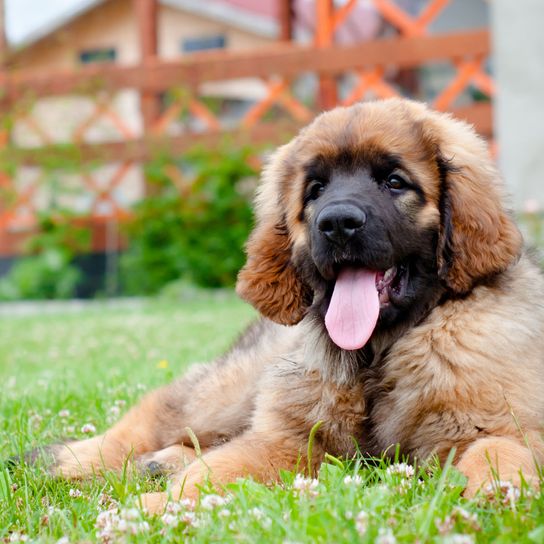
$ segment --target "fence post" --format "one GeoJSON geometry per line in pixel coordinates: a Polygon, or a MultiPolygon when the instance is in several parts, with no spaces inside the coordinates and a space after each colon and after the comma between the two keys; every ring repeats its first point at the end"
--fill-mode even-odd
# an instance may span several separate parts
{"type": "MultiPolygon", "coordinates": [[[[315,42],[318,47],[325,47],[333,44],[334,38],[334,28],[333,24],[334,12],[334,5],[333,0],[316,0],[316,25],[315,42]]],[[[334,76],[326,75],[321,75],[319,79],[319,106],[323,109],[329,109],[335,106],[337,102],[337,96],[336,81],[334,76]]]]}
{"type": "Polygon", "coordinates": [[[278,0],[278,12],[280,24],[280,33],[279,37],[280,41],[284,41],[288,42],[292,40],[293,36],[293,15],[294,17],[293,2],[295,0],[278,0]]]}

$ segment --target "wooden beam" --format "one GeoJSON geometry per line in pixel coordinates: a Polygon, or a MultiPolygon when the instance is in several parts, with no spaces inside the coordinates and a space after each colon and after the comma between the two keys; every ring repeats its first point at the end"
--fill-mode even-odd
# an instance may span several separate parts
{"type": "Polygon", "coordinates": [[[278,37],[280,41],[288,42],[292,41],[294,29],[294,9],[293,0],[277,0],[278,4],[278,16],[280,24],[280,33],[278,37]]]}
{"type": "MultiPolygon", "coordinates": [[[[293,120],[284,120],[256,125],[248,130],[238,129],[228,131],[191,134],[172,137],[145,137],[129,141],[94,144],[86,144],[76,147],[72,146],[54,145],[38,148],[21,148],[9,147],[0,151],[0,170],[3,161],[32,166],[42,166],[63,164],[76,169],[83,163],[102,163],[124,161],[145,162],[161,156],[172,157],[179,156],[196,145],[217,146],[226,141],[235,143],[239,146],[248,145],[277,145],[288,142],[304,124],[293,120]]],[[[472,124],[481,135],[488,137],[493,131],[492,107],[491,103],[478,103],[452,110],[455,116],[472,124]]]]}
{"type": "Polygon", "coordinates": [[[53,145],[37,148],[22,148],[10,147],[0,151],[0,172],[3,162],[47,167],[49,165],[64,164],[65,168],[77,170],[82,163],[102,163],[124,161],[145,162],[161,156],[172,157],[178,156],[197,145],[217,146],[226,141],[235,143],[240,146],[265,144],[276,145],[287,141],[301,128],[301,124],[293,120],[285,120],[256,125],[249,129],[237,129],[229,131],[204,133],[192,133],[180,136],[144,137],[127,141],[92,144],[85,144],[77,146],[53,145]]]}
{"type": "Polygon", "coordinates": [[[60,95],[74,93],[91,94],[101,89],[113,90],[124,88],[160,92],[179,86],[187,86],[196,90],[201,83],[234,78],[279,76],[294,77],[306,72],[333,75],[341,74],[348,70],[360,70],[379,66],[414,67],[428,62],[486,55],[490,53],[490,36],[487,30],[473,31],[417,37],[380,39],[349,46],[333,45],[321,48],[318,55],[312,46],[277,44],[273,47],[250,51],[197,53],[177,61],[150,60],[145,66],[88,66],[76,72],[50,71],[39,73],[32,71],[23,71],[0,74],[0,86],[12,100],[30,94],[35,96],[60,95]]]}
{"type": "MultiPolygon", "coordinates": [[[[316,46],[322,48],[331,46],[334,42],[334,4],[333,0],[316,0],[316,32],[314,41],[316,46]]],[[[319,79],[319,90],[318,101],[321,108],[325,110],[333,107],[337,102],[337,85],[334,75],[321,73],[319,79]]]]}
{"type": "MultiPolygon", "coordinates": [[[[140,63],[141,69],[145,71],[147,66],[151,65],[158,60],[158,9],[157,0],[133,0],[137,19],[139,40],[140,44],[140,63]]],[[[159,96],[156,91],[145,89],[141,89],[140,94],[140,110],[142,118],[144,136],[148,136],[151,132],[160,115],[161,109],[159,96]]],[[[145,195],[153,194],[153,185],[149,183],[148,179],[145,179],[145,195]]]]}

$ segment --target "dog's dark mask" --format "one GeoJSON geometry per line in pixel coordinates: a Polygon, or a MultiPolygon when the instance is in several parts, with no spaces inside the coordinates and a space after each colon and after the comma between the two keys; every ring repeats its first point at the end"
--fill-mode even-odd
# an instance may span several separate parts
{"type": "MultiPolygon", "coordinates": [[[[522,237],[501,201],[500,178],[487,151],[486,145],[469,126],[446,115],[428,110],[421,104],[399,99],[392,99],[332,110],[321,115],[288,144],[278,149],[263,172],[261,189],[257,198],[257,221],[247,245],[248,260],[238,277],[237,292],[256,307],[262,315],[284,325],[294,325],[309,314],[322,320],[338,308],[338,320],[360,326],[362,319],[357,307],[370,301],[375,327],[367,326],[368,331],[393,337],[418,322],[441,301],[467,295],[480,283],[490,281],[516,261],[522,249],[522,237]],[[341,314],[350,285],[365,296],[351,298],[352,320],[341,314]]],[[[360,339],[350,349],[357,349],[360,339]]]]}
{"type": "Polygon", "coordinates": [[[366,164],[349,167],[341,166],[324,167],[324,161],[318,159],[307,167],[306,185],[304,193],[304,213],[309,235],[308,254],[294,256],[301,272],[315,293],[314,306],[319,316],[324,319],[331,338],[340,348],[357,349],[364,346],[376,328],[389,327],[401,321],[415,322],[435,302],[443,290],[437,276],[436,254],[437,228],[420,227],[416,221],[419,210],[425,205],[425,199],[416,181],[403,170],[399,160],[394,157],[384,155],[366,164]]]}

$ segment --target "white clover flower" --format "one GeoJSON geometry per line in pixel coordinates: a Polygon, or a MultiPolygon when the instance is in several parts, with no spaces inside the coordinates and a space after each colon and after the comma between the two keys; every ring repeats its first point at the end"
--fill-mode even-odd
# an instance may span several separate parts
{"type": "Polygon", "coordinates": [[[396,490],[399,494],[400,495],[405,495],[410,488],[411,488],[411,484],[410,480],[406,479],[403,478],[400,482],[396,488],[396,490]]]}
{"type": "Polygon", "coordinates": [[[248,513],[257,520],[258,520],[262,519],[265,515],[265,513],[259,507],[255,507],[251,509],[250,509],[248,513]]]}
{"type": "Polygon", "coordinates": [[[111,542],[121,535],[126,534],[135,535],[149,531],[149,524],[145,521],[141,521],[139,510],[133,508],[121,510],[112,509],[100,512],[96,519],[95,528],[99,529],[96,534],[97,538],[106,544],[111,542]]]}
{"type": "MultiPolygon", "coordinates": [[[[179,502],[185,509],[190,510],[194,510],[196,505],[195,501],[192,499],[186,498],[182,498],[179,502]]],[[[228,499],[225,499],[227,503],[228,503],[228,499]]]]}
{"type": "Polygon", "coordinates": [[[391,475],[395,474],[407,478],[411,478],[415,475],[415,471],[413,466],[409,464],[403,462],[401,463],[396,463],[391,465],[386,469],[386,473],[391,475]]]}
{"type": "Polygon", "coordinates": [[[451,515],[447,515],[443,520],[439,519],[440,518],[435,519],[435,525],[438,531],[442,535],[449,533],[453,529],[454,525],[454,520],[451,515]]]}
{"type": "Polygon", "coordinates": [[[300,474],[297,474],[293,483],[293,488],[299,495],[306,494],[312,497],[316,497],[319,493],[317,488],[319,483],[317,479],[307,478],[300,474]]]}
{"type": "Polygon", "coordinates": [[[486,493],[490,495],[497,493],[503,498],[503,504],[512,506],[519,500],[520,496],[520,491],[518,487],[512,484],[512,482],[499,480],[495,482],[488,484],[485,489],[486,493]]]}
{"type": "Polygon", "coordinates": [[[455,506],[452,510],[452,515],[456,515],[456,516],[469,524],[476,530],[480,529],[478,518],[476,513],[472,513],[463,508],[459,506],[455,506]]]}
{"type": "Polygon", "coordinates": [[[131,508],[129,509],[125,509],[120,512],[120,516],[127,520],[135,520],[140,519],[141,515],[139,510],[135,508],[131,508]]]}
{"type": "Polygon", "coordinates": [[[218,516],[222,518],[226,518],[231,516],[231,511],[225,507],[218,512],[218,516]]]}
{"type": "Polygon", "coordinates": [[[81,432],[85,434],[92,434],[96,433],[96,427],[91,423],[85,423],[81,428],[81,432]]]}
{"type": "Polygon", "coordinates": [[[57,540],[56,544],[69,544],[69,537],[65,536],[64,536],[57,540]]]}
{"type": "Polygon", "coordinates": [[[67,409],[63,409],[58,412],[58,416],[61,418],[66,418],[70,417],[70,411],[67,409]]]}
{"type": "Polygon", "coordinates": [[[165,509],[166,513],[171,514],[175,514],[173,515],[180,513],[183,509],[182,503],[181,505],[180,502],[168,502],[165,509]]]}
{"type": "Polygon", "coordinates": [[[388,529],[380,528],[378,536],[375,541],[375,544],[396,544],[396,539],[391,529],[388,529]]]}
{"type": "Polygon", "coordinates": [[[211,495],[206,495],[202,498],[200,503],[202,508],[207,510],[211,510],[219,506],[223,506],[228,503],[228,500],[223,497],[219,495],[213,494],[209,494],[211,495]]]}
{"type": "Polygon", "coordinates": [[[111,420],[116,420],[119,416],[121,412],[120,406],[114,405],[108,409],[108,419],[111,420]]]}
{"type": "Polygon", "coordinates": [[[344,479],[343,481],[344,485],[349,486],[353,485],[354,486],[358,486],[362,485],[363,481],[362,477],[360,475],[350,476],[352,475],[347,475],[344,479]]]}
{"type": "Polygon", "coordinates": [[[119,532],[123,533],[128,532],[129,527],[129,523],[126,519],[120,518],[119,518],[116,523],[115,529],[119,532]]]}
{"type": "Polygon", "coordinates": [[[13,532],[9,537],[9,542],[17,543],[20,542],[27,542],[29,539],[28,535],[17,532],[13,532]]]}
{"type": "Polygon", "coordinates": [[[444,541],[445,543],[450,544],[474,544],[475,540],[472,535],[462,534],[454,533],[456,534],[449,535],[444,541]]]}
{"type": "Polygon", "coordinates": [[[164,524],[174,528],[178,526],[181,520],[180,520],[178,516],[168,513],[166,513],[162,515],[161,520],[164,524]]]}
{"type": "Polygon", "coordinates": [[[82,491],[77,489],[71,488],[69,491],[69,496],[72,498],[77,498],[82,496],[84,494],[81,492],[82,491]]]}
{"type": "Polygon", "coordinates": [[[188,526],[193,527],[198,527],[202,525],[201,519],[197,518],[197,517],[195,513],[190,511],[185,511],[187,512],[183,512],[180,516],[180,520],[188,526]]]}
{"type": "Polygon", "coordinates": [[[368,528],[369,518],[369,514],[365,511],[360,511],[357,515],[355,521],[356,529],[359,535],[363,536],[366,532],[368,528]]]}

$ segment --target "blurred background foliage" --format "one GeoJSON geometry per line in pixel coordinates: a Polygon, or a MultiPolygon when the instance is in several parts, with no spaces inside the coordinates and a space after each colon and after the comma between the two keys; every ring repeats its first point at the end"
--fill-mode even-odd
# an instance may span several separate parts
{"type": "MultiPolygon", "coordinates": [[[[114,295],[144,295],[155,294],[172,282],[212,288],[234,286],[237,273],[244,261],[244,244],[252,225],[251,203],[257,180],[255,161],[256,151],[248,147],[240,148],[227,143],[212,149],[199,147],[188,152],[179,159],[160,157],[146,165],[145,171],[150,193],[134,206],[130,217],[121,227],[127,248],[116,258],[118,278],[114,295]]],[[[77,216],[59,209],[40,214],[37,231],[25,244],[24,256],[16,261],[8,273],[0,281],[0,300],[37,299],[62,299],[77,296],[85,279],[80,266],[81,258],[90,249],[91,229],[83,224],[78,225],[77,216]]],[[[103,289],[90,294],[103,295],[103,289]]]]}

